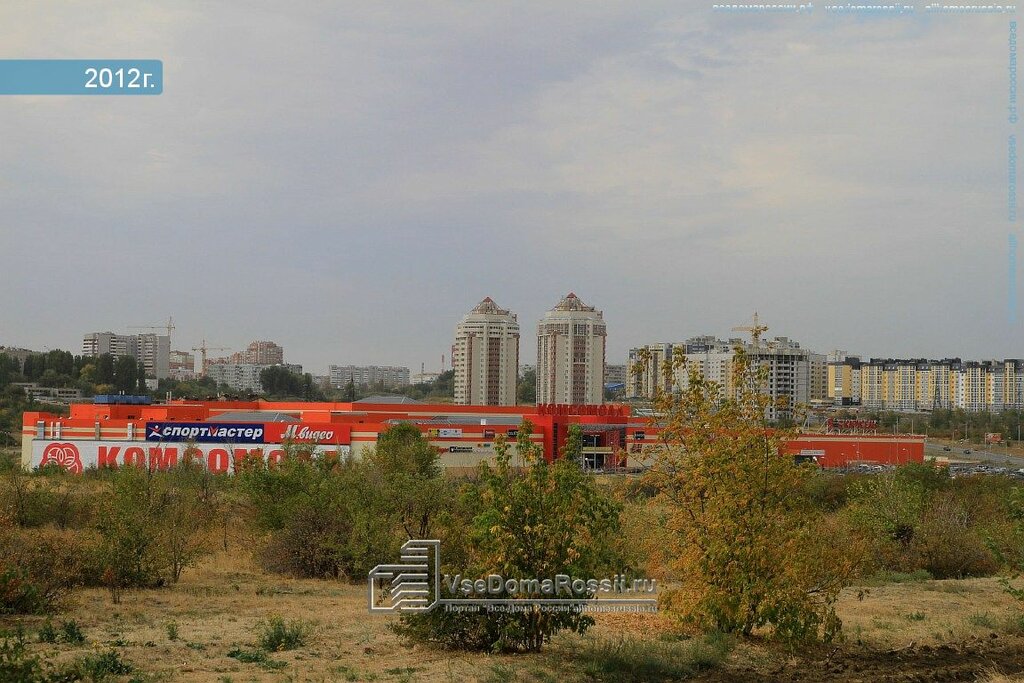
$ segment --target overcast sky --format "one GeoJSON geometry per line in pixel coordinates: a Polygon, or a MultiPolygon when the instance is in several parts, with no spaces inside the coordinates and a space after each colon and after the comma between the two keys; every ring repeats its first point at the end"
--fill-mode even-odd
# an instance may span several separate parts
{"type": "Polygon", "coordinates": [[[80,350],[82,333],[175,319],[174,349],[210,343],[239,349],[252,339],[271,339],[285,346],[286,360],[320,373],[330,364],[394,364],[437,369],[461,317],[486,295],[520,316],[523,362],[534,362],[536,320],[570,290],[605,313],[609,362],[624,362],[630,346],[707,334],[728,336],[757,309],[771,330],[822,352],[838,348],[873,356],[1023,357],[1020,322],[1009,321],[1007,183],[1008,15],[938,16],[891,16],[779,15],[723,15],[704,2],[224,2],[60,2],[5,0],[0,5],[0,58],[149,58],[164,60],[164,94],[152,97],[0,97],[0,345],[80,350]]]}

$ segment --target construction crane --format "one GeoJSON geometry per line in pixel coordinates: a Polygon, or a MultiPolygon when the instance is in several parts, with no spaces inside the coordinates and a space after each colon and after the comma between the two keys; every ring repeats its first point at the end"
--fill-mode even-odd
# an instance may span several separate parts
{"type": "Polygon", "coordinates": [[[208,347],[204,338],[200,347],[193,347],[191,351],[200,351],[201,355],[202,367],[201,376],[204,377],[207,375],[208,363],[207,356],[207,352],[211,350],[218,351],[231,349],[228,347],[208,347]]]}
{"type": "Polygon", "coordinates": [[[753,324],[750,326],[743,326],[733,327],[731,331],[749,332],[751,336],[752,345],[755,349],[759,347],[760,340],[762,333],[770,329],[765,325],[761,325],[759,319],[758,313],[755,311],[753,315],[753,324]]]}
{"type": "Polygon", "coordinates": [[[172,332],[175,328],[173,321],[173,317],[169,317],[167,323],[162,325],[141,325],[129,326],[129,329],[166,329],[168,338],[170,337],[172,332]]]}

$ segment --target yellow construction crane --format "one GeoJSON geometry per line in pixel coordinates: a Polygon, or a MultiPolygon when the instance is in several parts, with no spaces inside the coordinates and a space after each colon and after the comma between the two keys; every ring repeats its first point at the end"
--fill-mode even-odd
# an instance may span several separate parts
{"type": "Polygon", "coordinates": [[[766,325],[761,325],[759,319],[758,313],[755,311],[753,315],[753,324],[750,326],[745,326],[733,327],[731,331],[749,332],[751,336],[752,346],[756,348],[759,346],[761,334],[769,329],[766,325]]]}
{"type": "Polygon", "coordinates": [[[230,347],[210,347],[206,345],[205,339],[204,338],[200,347],[193,347],[191,351],[200,351],[201,353],[202,368],[201,377],[206,377],[208,367],[207,352],[210,350],[218,351],[223,350],[230,350],[230,347]]]}
{"type": "Polygon", "coordinates": [[[168,338],[170,337],[173,330],[176,329],[173,323],[173,317],[169,317],[167,323],[162,325],[143,325],[129,326],[129,329],[166,329],[168,338]]]}

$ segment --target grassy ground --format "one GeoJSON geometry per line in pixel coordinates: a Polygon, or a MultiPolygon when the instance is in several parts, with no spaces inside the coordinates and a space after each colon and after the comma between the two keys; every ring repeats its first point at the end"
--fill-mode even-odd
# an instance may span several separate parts
{"type": "MultiPolygon", "coordinates": [[[[46,619],[4,617],[0,623],[5,628],[23,627],[31,640],[30,650],[52,662],[66,662],[114,648],[147,680],[192,681],[551,681],[683,679],[693,675],[711,680],[785,680],[788,672],[809,671],[801,657],[812,657],[816,667],[827,653],[791,653],[756,641],[733,645],[721,639],[681,641],[672,635],[672,622],[664,615],[597,614],[598,625],[585,637],[559,636],[542,655],[499,656],[444,652],[404,646],[387,628],[393,617],[367,614],[364,586],[312,580],[295,580],[262,574],[237,552],[214,555],[170,588],[124,594],[121,605],[113,605],[107,591],[95,589],[77,591],[67,611],[52,618],[58,632],[63,621],[75,620],[87,639],[83,644],[35,642],[46,619]],[[305,643],[296,649],[263,655],[259,648],[260,624],[275,614],[313,626],[305,643]]],[[[853,662],[875,660],[878,667],[887,667],[886,653],[897,653],[905,669],[917,655],[927,665],[948,647],[950,656],[936,659],[939,668],[965,665],[964,651],[978,650],[978,661],[969,658],[973,677],[948,680],[1009,680],[1024,669],[1024,662],[1013,652],[1022,652],[1020,608],[1007,598],[995,578],[960,581],[917,581],[847,589],[839,605],[847,638],[842,655],[853,662]]],[[[826,663],[851,673],[856,666],[837,663],[834,647],[826,663]]],[[[870,678],[849,678],[828,674],[832,680],[874,680],[870,678]]]]}

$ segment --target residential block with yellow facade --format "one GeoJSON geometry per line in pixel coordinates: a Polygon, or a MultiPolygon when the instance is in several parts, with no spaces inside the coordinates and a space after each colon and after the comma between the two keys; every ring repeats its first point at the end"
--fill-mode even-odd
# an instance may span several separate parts
{"type": "Polygon", "coordinates": [[[828,398],[836,405],[860,405],[873,409],[909,412],[957,408],[972,412],[993,411],[1024,407],[1024,360],[1018,359],[975,361],[964,361],[958,358],[937,360],[919,359],[872,359],[864,361],[854,355],[829,362],[827,372],[828,398]]]}

